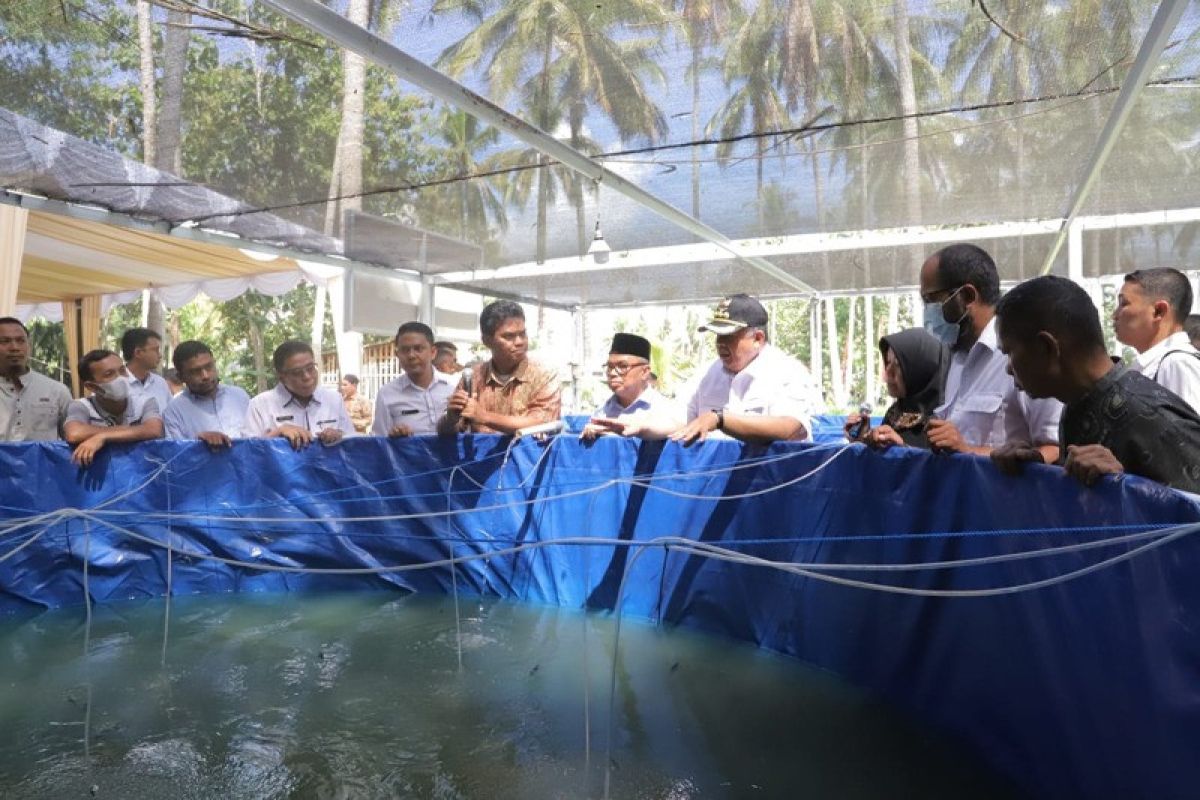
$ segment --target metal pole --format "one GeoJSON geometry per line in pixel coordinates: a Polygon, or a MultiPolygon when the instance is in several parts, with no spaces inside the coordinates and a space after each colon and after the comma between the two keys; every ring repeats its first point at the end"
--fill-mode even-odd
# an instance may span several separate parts
{"type": "Polygon", "coordinates": [[[490,101],[314,0],[264,0],[267,4],[301,25],[333,41],[342,47],[394,72],[396,76],[428,92],[434,96],[508,133],[579,173],[602,183],[692,234],[722,247],[748,264],[802,293],[817,294],[812,287],[763,258],[742,255],[736,244],[718,231],[665,202],[490,101]]]}
{"type": "Polygon", "coordinates": [[[1069,235],[1072,224],[1084,205],[1144,86],[1158,62],[1162,52],[1187,5],[1184,0],[1163,0],[1155,15],[1102,131],[1060,228],[1040,273],[1049,275],[1054,262],[1069,235]]]}

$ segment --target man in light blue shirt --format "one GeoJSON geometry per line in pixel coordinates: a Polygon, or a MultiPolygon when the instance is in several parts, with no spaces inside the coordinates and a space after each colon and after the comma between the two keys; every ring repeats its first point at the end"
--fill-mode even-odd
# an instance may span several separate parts
{"type": "Polygon", "coordinates": [[[174,350],[173,361],[185,388],[170,402],[163,417],[167,438],[180,440],[199,439],[214,449],[231,446],[231,439],[243,437],[242,428],[250,400],[248,395],[241,387],[221,385],[212,351],[206,344],[198,341],[185,341],[174,350]]]}
{"type": "Polygon", "coordinates": [[[667,398],[650,386],[651,371],[650,366],[651,343],[643,337],[627,333],[616,333],[604,369],[605,379],[613,393],[595,413],[582,432],[581,437],[589,440],[604,434],[614,434],[651,439],[665,438],[685,424],[685,412],[682,406],[667,398]]]}
{"type": "Polygon", "coordinates": [[[154,371],[160,367],[162,339],[158,333],[148,328],[133,328],[124,333],[121,340],[121,348],[130,387],[134,394],[144,394],[154,399],[160,411],[165,411],[173,397],[170,387],[164,378],[154,371]]]}
{"type": "Polygon", "coordinates": [[[436,434],[438,422],[446,412],[449,399],[455,390],[458,380],[433,368],[435,352],[433,331],[425,324],[418,322],[407,322],[399,327],[394,341],[395,353],[404,374],[382,387],[377,394],[374,417],[371,431],[373,435],[393,437],[436,434]]]}

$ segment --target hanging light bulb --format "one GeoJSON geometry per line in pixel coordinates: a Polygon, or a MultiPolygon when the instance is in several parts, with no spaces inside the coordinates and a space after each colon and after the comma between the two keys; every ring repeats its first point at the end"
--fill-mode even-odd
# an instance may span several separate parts
{"type": "Polygon", "coordinates": [[[587,252],[597,264],[604,264],[608,262],[611,251],[611,248],[605,240],[600,225],[600,221],[597,219],[593,240],[587,252]]]}
{"type": "Polygon", "coordinates": [[[612,249],[605,240],[602,232],[600,222],[601,178],[594,178],[594,190],[596,194],[596,213],[597,217],[593,240],[587,252],[596,264],[607,264],[612,249]]]}

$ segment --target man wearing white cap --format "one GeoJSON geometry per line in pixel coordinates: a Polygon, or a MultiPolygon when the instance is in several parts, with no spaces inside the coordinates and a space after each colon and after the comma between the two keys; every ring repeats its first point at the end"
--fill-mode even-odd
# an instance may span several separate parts
{"type": "Polygon", "coordinates": [[[684,411],[680,406],[651,387],[651,343],[642,336],[621,332],[614,335],[608,358],[603,368],[606,381],[613,394],[596,412],[581,433],[582,438],[589,440],[603,434],[612,434],[649,439],[663,439],[684,425],[684,411]]]}
{"type": "Polygon", "coordinates": [[[720,301],[711,318],[700,330],[715,333],[718,358],[702,377],[687,406],[688,424],[669,437],[686,445],[713,435],[724,435],[745,441],[764,443],[779,440],[811,440],[811,416],[822,404],[820,391],[808,370],[799,362],[768,343],[766,329],[769,316],[760,302],[745,294],[737,294],[720,301]]]}

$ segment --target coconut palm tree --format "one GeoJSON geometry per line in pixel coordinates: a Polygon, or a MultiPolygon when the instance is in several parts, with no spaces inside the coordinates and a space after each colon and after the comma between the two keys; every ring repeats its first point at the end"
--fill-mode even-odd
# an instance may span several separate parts
{"type": "MultiPolygon", "coordinates": [[[[488,14],[486,5],[468,4],[467,11],[479,17],[480,25],[442,53],[437,62],[450,74],[459,78],[469,69],[480,68],[494,99],[501,102],[520,96],[528,121],[543,131],[552,133],[564,122],[569,126],[571,143],[582,146],[586,113],[594,107],[613,123],[622,139],[654,139],[666,130],[665,119],[650,98],[643,81],[644,74],[659,74],[652,56],[659,43],[655,39],[618,35],[632,25],[664,24],[661,5],[648,0],[615,4],[598,4],[590,0],[503,0],[488,14]]],[[[563,182],[577,209],[582,209],[582,188],[575,188],[574,178],[552,176],[548,157],[537,153],[537,261],[546,259],[547,212],[556,180],[563,182]]],[[[515,191],[532,184],[525,176],[517,175],[509,186],[515,191]]]]}
{"type": "MultiPolygon", "coordinates": [[[[682,23],[682,41],[690,51],[690,64],[688,70],[692,93],[691,98],[691,132],[693,141],[699,141],[702,132],[700,115],[701,97],[701,76],[708,63],[705,54],[710,47],[723,38],[731,23],[739,14],[742,6],[735,0],[679,0],[677,7],[682,23]]],[[[697,146],[691,148],[692,167],[692,217],[700,218],[700,201],[699,154],[697,146]]]]}
{"type": "MultiPolygon", "coordinates": [[[[439,136],[445,146],[443,152],[456,174],[461,176],[491,169],[493,165],[489,160],[477,161],[475,154],[499,142],[499,133],[495,128],[481,125],[477,119],[463,111],[448,109],[442,113],[439,129],[439,136]]],[[[494,222],[501,231],[508,226],[502,194],[489,177],[459,181],[453,188],[460,238],[484,242],[489,238],[489,223],[494,222]]]]}

